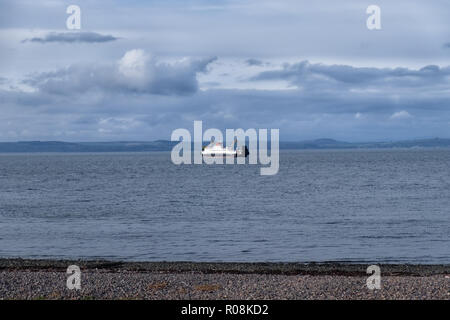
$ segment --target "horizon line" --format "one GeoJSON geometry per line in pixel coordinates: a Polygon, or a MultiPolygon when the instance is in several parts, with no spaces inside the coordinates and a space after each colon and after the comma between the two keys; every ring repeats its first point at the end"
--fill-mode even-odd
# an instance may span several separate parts
{"type": "MultiPolygon", "coordinates": [[[[425,140],[450,140],[450,137],[446,138],[441,137],[421,138],[390,139],[376,140],[353,141],[341,140],[333,138],[324,138],[316,138],[300,140],[279,140],[279,142],[287,143],[310,142],[314,142],[323,140],[327,140],[336,142],[347,143],[371,143],[394,142],[420,141],[425,140]]],[[[39,142],[41,143],[48,142],[71,143],[138,143],[161,142],[181,142],[178,140],[157,139],[153,140],[109,140],[101,141],[103,140],[87,141],[75,141],[53,140],[27,140],[5,141],[0,141],[0,143],[35,143],[39,142]]],[[[200,142],[209,142],[211,141],[204,140],[200,142]]],[[[193,142],[198,142],[196,141],[190,141],[193,142]]]]}

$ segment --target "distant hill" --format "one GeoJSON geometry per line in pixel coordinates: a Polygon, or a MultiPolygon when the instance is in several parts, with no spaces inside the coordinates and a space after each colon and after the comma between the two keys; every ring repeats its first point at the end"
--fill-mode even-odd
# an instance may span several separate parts
{"type": "Polygon", "coordinates": [[[351,143],[333,140],[334,139],[319,139],[315,140],[311,140],[295,142],[280,142],[280,149],[321,149],[350,148],[354,148],[358,147],[351,143]]]}
{"type": "Polygon", "coordinates": [[[435,138],[435,139],[412,140],[388,142],[368,142],[354,143],[338,141],[331,139],[320,139],[308,141],[292,142],[280,142],[280,149],[344,149],[367,148],[428,148],[432,147],[439,148],[446,148],[450,147],[450,139],[435,138]]]}
{"type": "MultiPolygon", "coordinates": [[[[135,152],[158,151],[170,151],[179,142],[175,142],[164,140],[147,142],[129,141],[107,142],[70,142],[48,141],[36,141],[6,142],[0,143],[0,153],[23,152],[135,152]]],[[[436,139],[409,140],[405,141],[385,142],[376,142],[354,143],[332,140],[334,139],[322,139],[293,142],[280,142],[280,149],[359,149],[366,148],[370,149],[377,148],[450,148],[450,139],[434,138],[436,139]]]]}
{"type": "Polygon", "coordinates": [[[52,141],[30,141],[6,143],[0,143],[0,152],[133,152],[156,151],[170,151],[177,142],[165,141],[159,140],[161,141],[145,142],[79,142],[75,143],[52,141]]]}

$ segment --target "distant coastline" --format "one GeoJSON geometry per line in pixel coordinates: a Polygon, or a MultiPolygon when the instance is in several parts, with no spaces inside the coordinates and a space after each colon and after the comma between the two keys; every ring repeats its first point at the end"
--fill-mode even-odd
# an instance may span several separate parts
{"type": "MultiPolygon", "coordinates": [[[[179,142],[175,141],[161,140],[147,142],[137,141],[97,142],[73,142],[51,141],[30,141],[8,142],[0,142],[0,153],[33,152],[138,152],[161,151],[169,151],[179,142]]],[[[296,142],[280,141],[280,150],[303,150],[326,149],[371,149],[418,148],[450,148],[450,139],[435,138],[433,139],[407,140],[401,141],[369,142],[351,142],[339,141],[332,139],[321,139],[300,141],[296,142]]]]}

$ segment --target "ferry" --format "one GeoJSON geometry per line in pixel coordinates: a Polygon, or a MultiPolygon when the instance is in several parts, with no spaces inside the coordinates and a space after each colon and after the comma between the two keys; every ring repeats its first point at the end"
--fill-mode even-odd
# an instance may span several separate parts
{"type": "Polygon", "coordinates": [[[237,147],[237,139],[235,139],[232,146],[224,147],[222,142],[216,142],[212,140],[210,144],[202,148],[202,156],[207,157],[247,157],[249,153],[247,146],[243,146],[237,147]]]}

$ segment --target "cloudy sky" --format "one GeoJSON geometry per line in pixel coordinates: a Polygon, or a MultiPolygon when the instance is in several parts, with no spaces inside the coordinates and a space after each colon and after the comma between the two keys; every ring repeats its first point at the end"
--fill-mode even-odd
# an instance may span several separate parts
{"type": "Polygon", "coordinates": [[[141,140],[170,139],[171,132],[178,127],[192,130],[193,120],[203,120],[205,128],[280,128],[280,139],[293,141],[327,137],[349,141],[373,141],[439,137],[450,138],[450,8],[447,0],[397,0],[393,1],[335,0],[303,1],[299,0],[186,0],[118,1],[0,0],[0,141],[38,140],[88,141],[141,140]],[[70,30],[66,28],[67,7],[74,4],[81,8],[81,30],[70,30]],[[381,8],[381,30],[368,30],[366,8],[374,3],[381,8]]]}

